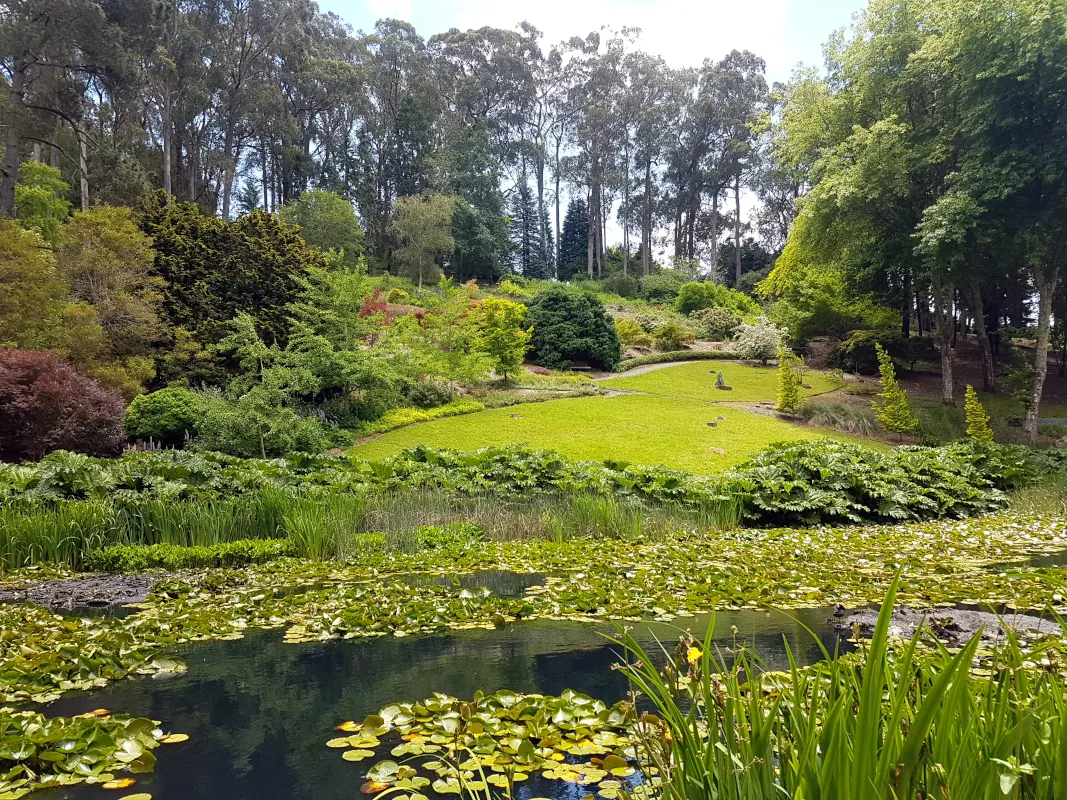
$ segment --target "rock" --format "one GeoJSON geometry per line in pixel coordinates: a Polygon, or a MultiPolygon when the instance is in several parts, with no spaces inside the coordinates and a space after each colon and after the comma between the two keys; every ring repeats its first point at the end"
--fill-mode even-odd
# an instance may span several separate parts
{"type": "Polygon", "coordinates": [[[720,415],[717,418],[718,421],[726,421],[726,419],[725,417],[720,415]]]}
{"type": "Polygon", "coordinates": [[[717,427],[717,422],[707,422],[707,426],[710,427],[717,427]]]}
{"type": "Polygon", "coordinates": [[[511,413],[509,416],[512,419],[524,419],[523,415],[511,413]]]}

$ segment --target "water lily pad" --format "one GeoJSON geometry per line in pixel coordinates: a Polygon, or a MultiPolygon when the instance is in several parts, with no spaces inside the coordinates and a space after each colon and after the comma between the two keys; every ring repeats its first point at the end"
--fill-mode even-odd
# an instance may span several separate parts
{"type": "Polygon", "coordinates": [[[374,752],[369,750],[359,749],[349,750],[342,754],[342,758],[347,761],[358,762],[374,756],[374,752]]]}

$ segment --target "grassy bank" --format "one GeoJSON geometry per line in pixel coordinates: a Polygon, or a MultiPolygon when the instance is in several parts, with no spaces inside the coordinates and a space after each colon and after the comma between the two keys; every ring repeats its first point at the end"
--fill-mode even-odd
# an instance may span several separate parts
{"type": "MultiPolygon", "coordinates": [[[[778,369],[774,366],[761,367],[731,362],[710,363],[692,363],[655,370],[638,375],[610,378],[603,383],[609,388],[643,392],[681,398],[720,402],[774,402],[777,391],[778,369]],[[725,384],[732,388],[728,391],[715,388],[718,372],[723,372],[725,384]]],[[[808,397],[835,390],[841,385],[823,373],[808,370],[804,379],[810,388],[801,388],[801,397],[808,397]]]]}
{"type": "MultiPolygon", "coordinates": [[[[622,395],[558,400],[437,420],[388,433],[358,445],[352,452],[358,457],[372,460],[389,457],[417,445],[468,450],[520,442],[535,448],[554,449],[570,458],[594,460],[613,459],[648,465],[660,465],[706,475],[715,474],[741,462],[776,441],[811,441],[827,437],[842,441],[860,442],[856,438],[826,430],[796,426],[776,418],[693,399],[647,395],[622,395]]],[[[724,394],[741,400],[754,394],[740,390],[724,394]]],[[[611,388],[624,388],[617,385],[628,379],[614,379],[606,384],[611,388]]],[[[631,379],[656,378],[659,371],[631,379]]]]}

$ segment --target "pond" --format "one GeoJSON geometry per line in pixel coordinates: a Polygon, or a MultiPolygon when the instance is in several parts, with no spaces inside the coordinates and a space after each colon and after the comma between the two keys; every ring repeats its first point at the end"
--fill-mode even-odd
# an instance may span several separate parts
{"type": "MultiPolygon", "coordinates": [[[[48,715],[73,715],[99,708],[162,720],[165,730],[189,734],[189,741],[161,749],[155,774],[141,776],[130,792],[149,792],[155,800],[261,800],[297,798],[357,798],[365,772],[377,759],[351,764],[325,745],[340,722],[364,717],[395,701],[418,700],[438,691],[462,698],[503,689],[556,695],[569,688],[612,703],[625,697],[626,683],[610,666],[619,660],[615,647],[600,634],[614,632],[613,625],[595,626],[572,622],[532,621],[493,630],[473,630],[433,636],[303,644],[284,644],[282,630],[249,632],[245,639],[191,644],[181,649],[189,672],[169,679],[136,679],[116,683],[101,691],[66,697],[46,707],[48,715]]],[[[787,669],[783,635],[801,664],[813,663],[822,653],[803,625],[809,627],[832,651],[835,641],[831,608],[794,611],[791,616],[755,611],[726,611],[715,616],[715,639],[723,657],[729,659],[735,646],[743,644],[759,655],[768,669],[787,669]]],[[[633,632],[645,646],[654,646],[657,637],[671,649],[682,627],[702,638],[711,618],[704,616],[665,623],[635,623],[633,632]]],[[[517,789],[517,796],[582,797],[588,789],[534,778],[517,789]]],[[[92,786],[34,793],[41,800],[115,798],[122,795],[92,786]]],[[[503,592],[526,580],[502,575],[482,577],[503,592]]]]}

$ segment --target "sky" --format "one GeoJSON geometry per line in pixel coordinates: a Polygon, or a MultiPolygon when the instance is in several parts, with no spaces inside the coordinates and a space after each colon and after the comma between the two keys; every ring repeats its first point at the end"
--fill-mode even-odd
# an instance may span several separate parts
{"type": "Polygon", "coordinates": [[[699,66],[705,58],[719,59],[732,49],[747,49],[766,59],[768,82],[787,80],[796,64],[822,65],[822,44],[833,30],[849,24],[854,13],[866,5],[865,0],[538,0],[522,5],[504,0],[318,0],[322,10],[334,12],[356,30],[370,31],[377,19],[391,17],[409,21],[424,38],[451,28],[466,29],[486,26],[512,28],[525,19],[543,32],[545,45],[606,27],[638,27],[642,32],[638,47],[661,56],[674,67],[699,66]]]}

